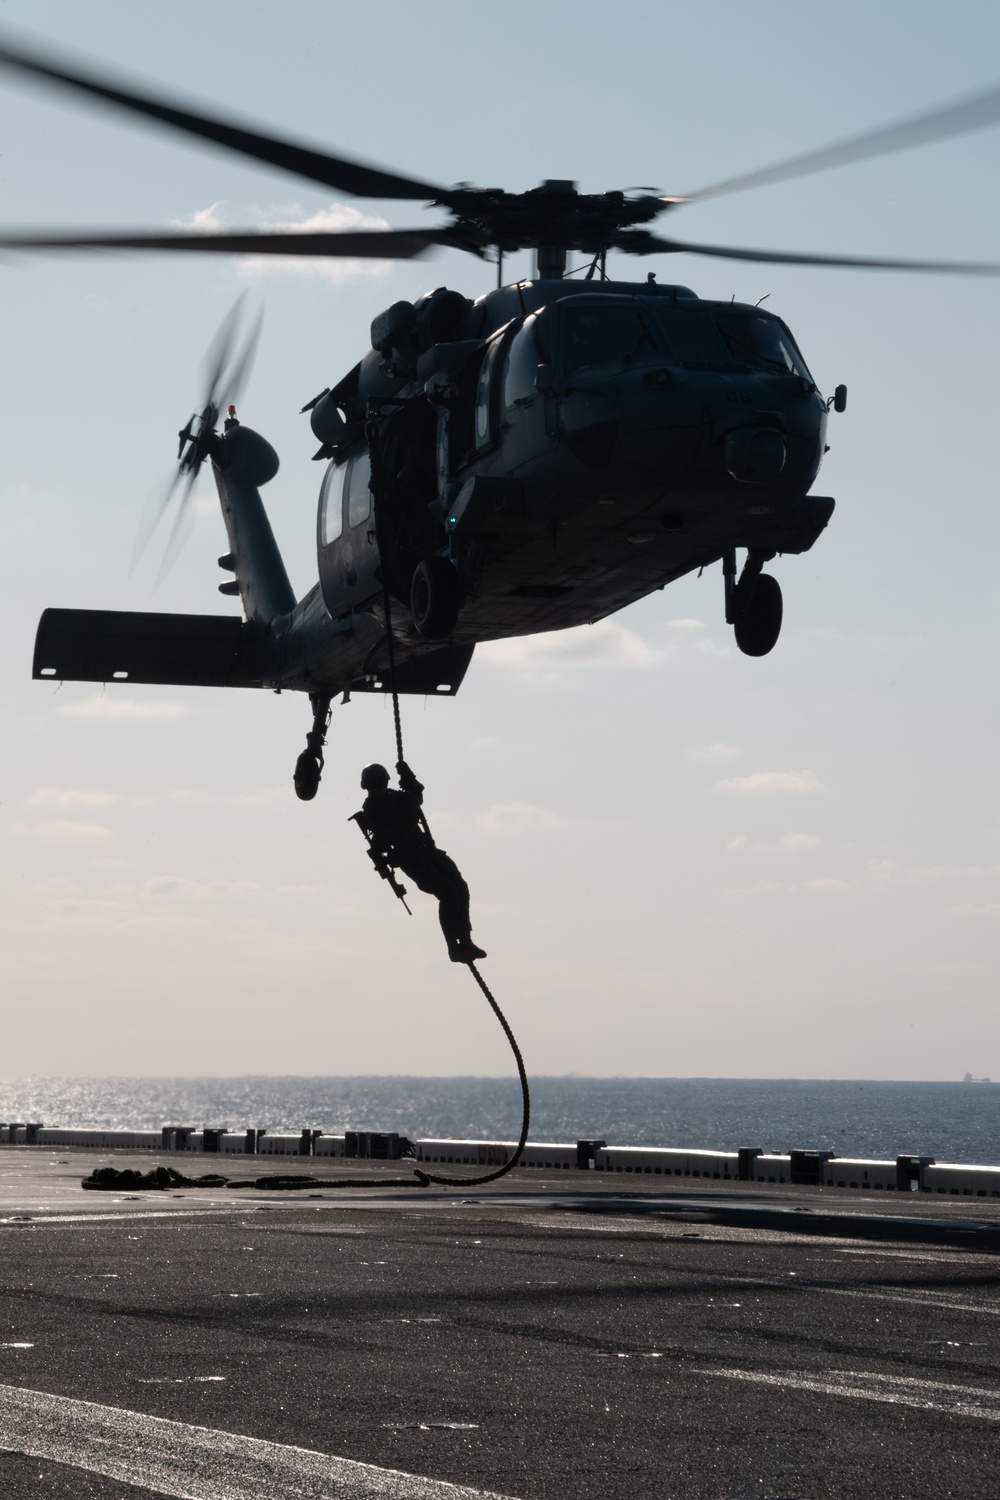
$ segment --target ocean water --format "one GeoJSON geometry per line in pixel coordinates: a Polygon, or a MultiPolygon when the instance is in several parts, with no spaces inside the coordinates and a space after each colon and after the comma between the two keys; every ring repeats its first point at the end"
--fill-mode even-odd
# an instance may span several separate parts
{"type": "MultiPolygon", "coordinates": [[[[538,1077],[532,1080],[532,1139],[539,1142],[602,1138],[609,1144],[734,1150],[739,1147],[831,1149],[843,1156],[893,1157],[899,1153],[924,1154],[955,1162],[1000,1164],[1000,1084],[924,1083],[836,1081],[538,1077]]],[[[149,1129],[169,1124],[243,1129],[250,1125],[278,1132],[312,1127],[335,1133],[348,1129],[397,1131],[410,1137],[516,1139],[520,1125],[520,1092],[515,1080],[485,1078],[248,1076],[233,1078],[37,1078],[0,1080],[0,1120],[39,1121],[50,1126],[149,1129]]]]}

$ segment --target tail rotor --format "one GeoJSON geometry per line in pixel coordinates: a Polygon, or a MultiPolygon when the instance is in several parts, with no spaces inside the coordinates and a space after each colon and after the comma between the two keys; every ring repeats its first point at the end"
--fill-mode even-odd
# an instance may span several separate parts
{"type": "Polygon", "coordinates": [[[175,564],[189,535],[193,521],[192,493],[203,464],[218,440],[217,428],[223,400],[235,406],[246,386],[252,371],[261,333],[263,310],[259,310],[242,338],[240,334],[245,321],[245,292],[234,304],[220,326],[205,357],[205,391],[200,412],[193,413],[179,433],[177,467],[166,484],[149,497],[139,524],[130,569],[135,568],[168,510],[176,503],[176,511],[154,586],[159,586],[175,564]]]}

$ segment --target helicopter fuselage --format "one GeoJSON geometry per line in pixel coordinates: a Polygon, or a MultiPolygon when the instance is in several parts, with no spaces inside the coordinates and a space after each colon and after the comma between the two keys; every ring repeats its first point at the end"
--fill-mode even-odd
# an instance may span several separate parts
{"type": "MultiPolygon", "coordinates": [[[[537,281],[497,290],[473,304],[442,288],[416,306],[398,303],[372,325],[380,345],[313,407],[313,430],[326,439],[317,533],[321,597],[331,626],[371,610],[381,630],[381,559],[373,513],[367,412],[379,412],[387,450],[381,467],[403,471],[384,475],[384,505],[395,525],[388,563],[397,640],[402,651],[429,648],[409,608],[413,571],[423,557],[446,557],[460,580],[463,602],[446,640],[463,645],[594,622],[739,546],[766,555],[807,550],[829,518],[833,502],[808,495],[824,452],[827,409],[787,328],[778,318],[751,307],[702,301],[686,288],[641,284],[537,281]]],[[[304,600],[302,614],[315,615],[315,602],[304,600]]]]}
{"type": "Polygon", "coordinates": [[[211,440],[211,457],[231,549],[219,562],[235,575],[220,591],[241,598],[247,622],[206,617],[120,615],[93,611],[46,611],[36,643],[35,676],[269,687],[305,691],[320,703],[342,690],[388,689],[384,588],[389,592],[400,691],[455,693],[477,643],[596,622],[693,570],[723,560],[727,611],[742,649],[764,655],[781,629],[780,589],[767,577],[770,616],[740,637],[734,555],[747,549],[748,598],[765,560],[809,549],[829,520],[834,501],[808,494],[824,455],[827,408],[786,325],[758,307],[703,301],[683,286],[541,279],[499,289],[474,302],[441,287],[414,304],[396,303],[373,321],[371,350],[339,383],[307,406],[324,466],[317,517],[318,584],[296,603],[258,491],[278,470],[278,457],[264,438],[235,421],[211,440]]]}

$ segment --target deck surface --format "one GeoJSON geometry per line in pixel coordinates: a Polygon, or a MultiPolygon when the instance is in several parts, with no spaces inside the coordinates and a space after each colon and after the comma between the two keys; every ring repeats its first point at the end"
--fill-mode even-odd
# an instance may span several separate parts
{"type": "MultiPolygon", "coordinates": [[[[981,1200],[694,1182],[664,1191],[617,1176],[521,1170],[491,1189],[326,1188],[295,1195],[253,1189],[101,1194],[81,1191],[80,1177],[96,1165],[178,1164],[178,1157],[5,1147],[0,1155],[0,1491],[5,1500],[182,1495],[202,1500],[441,1499],[485,1492],[531,1500],[744,1500],[996,1496],[1000,1406],[1000,1205],[981,1200]]],[[[219,1167],[235,1176],[297,1169],[347,1176],[343,1163],[184,1158],[189,1173],[219,1167]]],[[[399,1176],[406,1164],[362,1164],[355,1174],[399,1176]]]]}

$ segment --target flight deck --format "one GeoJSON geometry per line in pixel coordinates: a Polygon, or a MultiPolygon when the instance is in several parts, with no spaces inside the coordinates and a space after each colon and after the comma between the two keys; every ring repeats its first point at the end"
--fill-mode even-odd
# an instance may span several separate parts
{"type": "MultiPolygon", "coordinates": [[[[777,1500],[862,1497],[984,1497],[996,1494],[1000,1209],[988,1200],[864,1195],[827,1188],[699,1181],[650,1187],[594,1174],[516,1170],[494,1187],[396,1189],[401,1162],[308,1164],[341,1180],[386,1180],[386,1187],[85,1192],[79,1182],[96,1164],[147,1170],[160,1156],[11,1146],[0,1149],[0,1490],[6,1500],[173,1495],[209,1500],[450,1499],[496,1494],[527,1500],[777,1500]]],[[[252,1172],[286,1174],[288,1163],[256,1159],[252,1172]]]]}

